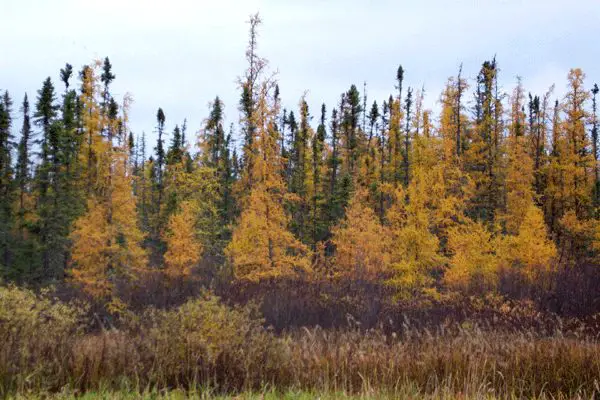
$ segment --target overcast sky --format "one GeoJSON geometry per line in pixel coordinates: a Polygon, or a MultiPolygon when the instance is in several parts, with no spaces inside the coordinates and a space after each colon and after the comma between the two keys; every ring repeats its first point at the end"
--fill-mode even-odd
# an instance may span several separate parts
{"type": "Polygon", "coordinates": [[[26,91],[32,98],[46,76],[51,76],[60,93],[63,89],[57,74],[67,61],[77,69],[96,58],[109,56],[116,75],[113,91],[118,99],[127,92],[132,93],[131,128],[137,133],[144,131],[153,138],[156,110],[160,106],[165,110],[168,131],[188,117],[189,132],[196,132],[207,115],[209,101],[218,95],[225,101],[227,122],[237,122],[239,92],[236,79],[244,70],[249,15],[259,11],[263,21],[260,31],[259,54],[268,59],[271,70],[277,71],[284,107],[296,109],[301,96],[307,90],[309,104],[316,121],[320,104],[326,102],[329,110],[353,82],[361,90],[366,80],[369,103],[376,99],[379,104],[393,91],[396,68],[401,63],[405,70],[405,86],[426,87],[426,106],[435,108],[446,79],[456,73],[462,61],[466,77],[474,78],[483,61],[496,55],[501,71],[501,83],[504,90],[510,93],[519,74],[528,90],[542,95],[553,82],[557,85],[557,96],[563,93],[569,68],[581,67],[587,75],[587,87],[600,79],[600,0],[594,0],[307,0],[302,1],[274,0],[109,0],[97,1],[65,0],[0,0],[0,89],[7,89],[18,104],[26,91]]]}

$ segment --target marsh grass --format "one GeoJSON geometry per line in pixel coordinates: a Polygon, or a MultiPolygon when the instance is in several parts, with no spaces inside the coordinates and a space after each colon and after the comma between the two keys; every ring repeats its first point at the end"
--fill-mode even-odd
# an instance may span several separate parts
{"type": "Polygon", "coordinates": [[[450,399],[491,398],[590,399],[600,393],[600,341],[583,330],[566,331],[558,325],[552,332],[532,329],[504,330],[472,322],[446,323],[434,329],[415,328],[408,320],[399,330],[364,329],[352,324],[343,329],[304,328],[277,334],[265,327],[253,307],[233,308],[224,305],[214,297],[206,295],[171,310],[148,309],[140,314],[124,315],[112,328],[92,329],[85,317],[85,308],[44,298],[22,289],[1,288],[0,295],[0,396],[19,398],[174,398],[287,398],[291,399],[410,398],[450,399]]]}

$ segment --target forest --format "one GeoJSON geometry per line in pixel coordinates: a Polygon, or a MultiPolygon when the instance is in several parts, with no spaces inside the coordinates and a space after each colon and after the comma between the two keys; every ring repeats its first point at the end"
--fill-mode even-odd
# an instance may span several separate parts
{"type": "Polygon", "coordinates": [[[424,90],[407,86],[403,66],[390,66],[390,97],[373,100],[354,83],[333,103],[310,111],[306,96],[293,108],[283,108],[277,76],[256,49],[261,20],[257,13],[249,22],[247,69],[239,75],[239,120],[225,122],[223,102],[216,95],[200,127],[188,127],[186,121],[168,121],[168,111],[156,106],[156,141],[129,126],[130,95],[117,99],[111,90],[118,73],[107,57],[76,68],[69,63],[42,82],[38,92],[20,97],[3,90],[0,110],[0,397],[73,396],[103,391],[153,396],[187,396],[203,398],[241,394],[258,398],[328,398],[593,398],[600,393],[600,186],[597,88],[578,67],[565,72],[566,96],[555,96],[553,81],[545,93],[530,93],[517,78],[511,90],[499,88],[500,59],[483,61],[476,77],[463,76],[461,65],[447,80],[435,111],[424,107],[424,90]]]}

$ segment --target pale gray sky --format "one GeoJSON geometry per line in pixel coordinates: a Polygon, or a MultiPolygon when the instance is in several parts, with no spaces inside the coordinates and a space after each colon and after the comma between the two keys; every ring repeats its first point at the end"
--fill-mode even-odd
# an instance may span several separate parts
{"type": "Polygon", "coordinates": [[[109,56],[117,76],[113,91],[118,99],[127,92],[132,93],[131,127],[137,134],[143,130],[153,138],[156,109],[161,106],[166,114],[168,131],[187,117],[190,134],[197,131],[208,113],[207,104],[217,94],[225,101],[227,123],[238,121],[237,104],[239,97],[236,79],[245,69],[244,53],[247,41],[248,15],[259,11],[263,20],[260,30],[259,53],[270,61],[271,70],[277,70],[284,106],[296,109],[301,95],[307,90],[312,113],[317,120],[319,104],[326,101],[329,111],[350,84],[355,83],[361,91],[364,80],[368,85],[369,104],[375,99],[380,103],[393,91],[396,67],[401,63],[405,70],[405,86],[426,87],[426,106],[434,108],[447,77],[455,74],[462,61],[466,77],[474,78],[482,62],[496,55],[501,71],[501,83],[505,91],[510,92],[518,75],[522,76],[526,89],[541,95],[554,82],[557,95],[563,94],[569,67],[581,67],[587,75],[587,87],[600,78],[600,0],[594,0],[313,0],[299,1],[277,0],[169,0],[111,0],[97,1],[65,0],[0,0],[0,89],[8,89],[18,104],[26,91],[31,99],[49,74],[60,92],[59,70],[69,61],[77,70],[92,59],[109,56]]]}

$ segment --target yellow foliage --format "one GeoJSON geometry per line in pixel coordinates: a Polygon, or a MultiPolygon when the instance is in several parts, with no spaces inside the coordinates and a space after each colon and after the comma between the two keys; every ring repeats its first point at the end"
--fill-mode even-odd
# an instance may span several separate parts
{"type": "Polygon", "coordinates": [[[449,265],[444,277],[445,283],[452,289],[461,290],[465,293],[472,293],[483,294],[497,287],[498,258],[496,252],[498,241],[486,228],[482,223],[470,220],[463,225],[451,228],[449,232],[448,245],[452,254],[449,265]]]}
{"type": "Polygon", "coordinates": [[[200,260],[203,248],[196,236],[195,223],[195,218],[197,211],[197,206],[191,202],[184,202],[181,206],[179,211],[171,216],[168,223],[166,236],[167,250],[164,256],[166,266],[165,271],[169,277],[178,277],[190,275],[192,267],[197,264],[200,260]]]}
{"type": "Polygon", "coordinates": [[[554,259],[556,256],[556,248],[553,242],[549,238],[542,211],[534,205],[530,204],[525,211],[523,220],[521,224],[517,235],[513,236],[506,236],[503,243],[501,255],[511,266],[519,268],[523,274],[532,284],[538,276],[540,272],[546,272],[552,270],[554,259]]]}
{"type": "MultiPolygon", "coordinates": [[[[82,286],[83,290],[96,299],[105,299],[112,294],[115,288],[115,278],[134,279],[146,268],[146,252],[141,246],[144,237],[137,225],[135,200],[131,192],[131,179],[122,173],[118,173],[113,176],[113,189],[110,203],[97,199],[89,201],[88,212],[76,221],[71,237],[73,242],[72,255],[72,262],[74,266],[71,272],[74,281],[82,286]]],[[[121,168],[116,168],[116,172],[125,170],[121,163],[116,163],[121,168]]]]}
{"type": "Polygon", "coordinates": [[[246,207],[242,214],[226,251],[233,264],[236,278],[257,281],[270,278],[291,276],[308,271],[310,267],[307,247],[297,240],[287,228],[289,219],[285,214],[281,201],[275,197],[261,185],[256,185],[248,198],[246,207]]]}
{"type": "Polygon", "coordinates": [[[520,81],[514,92],[512,100],[512,104],[511,123],[509,127],[510,135],[508,149],[508,163],[506,175],[506,210],[502,217],[505,224],[506,231],[511,234],[517,234],[520,226],[534,201],[533,186],[534,178],[533,161],[530,154],[527,151],[527,139],[524,135],[525,125],[525,115],[522,110],[523,106],[523,90],[520,81]]]}
{"type": "MultiPolygon", "coordinates": [[[[128,166],[128,149],[124,146],[117,146],[101,134],[102,128],[107,121],[101,117],[96,97],[97,79],[89,68],[84,76],[84,89],[82,97],[84,120],[84,136],[88,139],[82,145],[82,152],[86,158],[89,196],[87,212],[75,222],[71,237],[73,244],[71,255],[73,267],[71,274],[73,279],[86,293],[99,300],[109,300],[113,309],[123,309],[123,304],[119,301],[115,291],[116,279],[133,279],[146,268],[146,252],[141,246],[144,236],[137,224],[137,210],[132,188],[133,179],[128,166]]],[[[131,99],[125,96],[123,115],[119,120],[123,127],[122,132],[127,132],[127,108],[131,99]]],[[[127,142],[122,138],[121,143],[127,142]]]]}
{"type": "Polygon", "coordinates": [[[88,212],[76,221],[71,237],[73,244],[71,257],[73,262],[77,267],[71,270],[71,274],[74,281],[80,284],[87,293],[95,298],[105,298],[111,294],[113,287],[109,277],[110,255],[106,245],[111,240],[111,235],[107,220],[107,210],[104,205],[91,202],[88,206],[88,212]]]}
{"type": "Polygon", "coordinates": [[[372,279],[390,271],[390,249],[391,241],[388,229],[382,225],[372,209],[365,205],[366,192],[362,190],[357,190],[346,210],[346,216],[342,222],[332,230],[333,236],[332,241],[336,249],[334,263],[337,275],[361,279],[372,279]]]}
{"type": "Polygon", "coordinates": [[[244,201],[243,210],[237,226],[233,232],[231,241],[225,250],[233,265],[235,278],[256,281],[270,278],[291,276],[310,271],[309,250],[288,229],[289,217],[285,212],[283,205],[287,195],[281,173],[282,164],[278,144],[278,133],[276,129],[277,102],[269,104],[269,87],[266,83],[261,86],[261,90],[253,116],[257,134],[254,144],[254,154],[251,175],[246,177],[251,185],[250,195],[244,201]]]}
{"type": "MultiPolygon", "coordinates": [[[[440,268],[445,264],[445,259],[440,253],[439,239],[430,231],[430,213],[424,208],[412,207],[412,203],[407,206],[404,221],[400,218],[395,220],[401,223],[393,227],[391,236],[393,241],[392,254],[394,278],[389,282],[397,287],[403,292],[422,289],[432,285],[433,281],[431,273],[435,268],[440,268]]],[[[395,204],[390,212],[394,213],[395,204]]]]}

